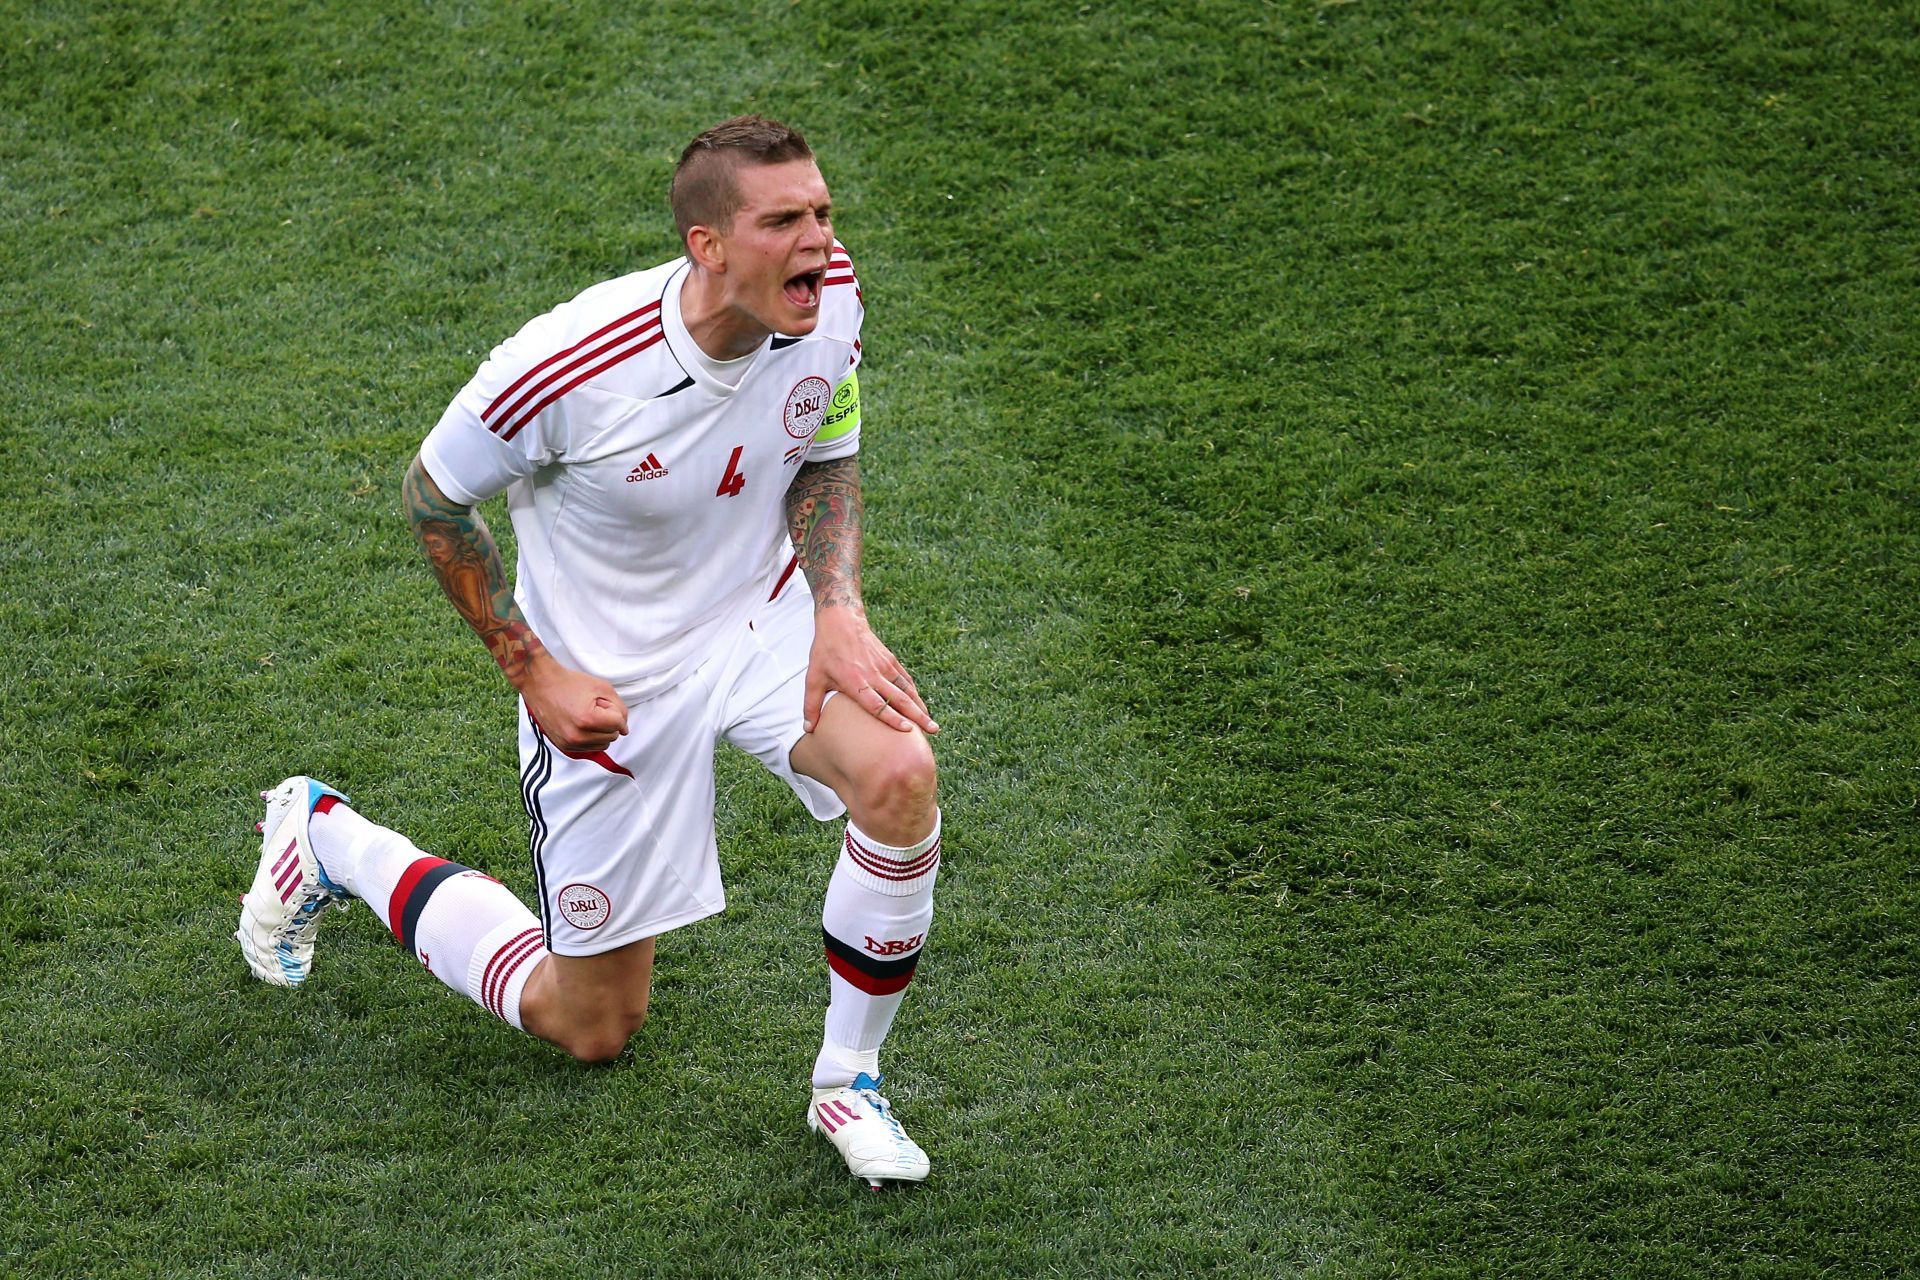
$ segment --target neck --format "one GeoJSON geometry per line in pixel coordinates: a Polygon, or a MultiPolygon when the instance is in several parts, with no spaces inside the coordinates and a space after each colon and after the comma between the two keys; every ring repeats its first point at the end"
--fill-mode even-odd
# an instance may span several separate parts
{"type": "Polygon", "coordinates": [[[755,318],[730,303],[726,295],[724,277],[710,273],[693,262],[681,287],[681,318],[689,334],[707,356],[716,360],[732,360],[746,355],[758,348],[771,332],[755,318]]]}

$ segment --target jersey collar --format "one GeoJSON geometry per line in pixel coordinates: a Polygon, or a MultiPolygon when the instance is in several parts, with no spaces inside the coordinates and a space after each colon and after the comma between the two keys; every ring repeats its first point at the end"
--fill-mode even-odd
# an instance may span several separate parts
{"type": "Polygon", "coordinates": [[[771,337],[747,355],[732,361],[716,361],[701,348],[687,329],[682,316],[681,295],[691,265],[684,257],[668,279],[661,300],[662,331],[667,345],[682,368],[696,384],[717,396],[730,397],[749,376],[767,351],[771,337]],[[737,375],[737,381],[726,380],[737,375]]]}

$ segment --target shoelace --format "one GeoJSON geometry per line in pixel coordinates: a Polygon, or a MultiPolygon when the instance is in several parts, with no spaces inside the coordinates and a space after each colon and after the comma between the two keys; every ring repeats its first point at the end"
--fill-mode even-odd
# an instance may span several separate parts
{"type": "Polygon", "coordinates": [[[868,1103],[886,1124],[897,1142],[904,1143],[908,1140],[903,1128],[891,1114],[890,1105],[875,1089],[857,1091],[859,1096],[868,1103]]]}

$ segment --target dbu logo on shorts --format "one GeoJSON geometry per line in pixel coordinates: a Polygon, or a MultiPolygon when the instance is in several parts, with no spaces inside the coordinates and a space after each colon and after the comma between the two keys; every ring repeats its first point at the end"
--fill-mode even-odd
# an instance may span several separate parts
{"type": "Polygon", "coordinates": [[[569,924],[581,930],[592,930],[604,924],[611,914],[611,903],[606,894],[592,885],[576,883],[563,887],[556,896],[560,915],[569,924]]]}

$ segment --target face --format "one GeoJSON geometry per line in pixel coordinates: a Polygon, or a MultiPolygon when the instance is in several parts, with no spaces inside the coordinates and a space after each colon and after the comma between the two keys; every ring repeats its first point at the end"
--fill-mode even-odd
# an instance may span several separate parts
{"type": "Polygon", "coordinates": [[[829,191],[814,161],[804,160],[772,165],[745,165],[735,172],[741,203],[727,232],[715,233],[715,246],[723,257],[725,290],[729,305],[769,331],[799,336],[810,333],[818,322],[822,287],[833,244],[829,191]]]}

